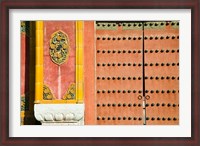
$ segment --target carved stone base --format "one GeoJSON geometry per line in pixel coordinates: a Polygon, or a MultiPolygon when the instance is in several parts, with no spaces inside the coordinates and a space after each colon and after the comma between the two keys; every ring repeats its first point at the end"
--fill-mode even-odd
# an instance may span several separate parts
{"type": "Polygon", "coordinates": [[[35,104],[34,107],[34,114],[36,119],[42,123],[42,125],[84,125],[84,104],[35,104]]]}

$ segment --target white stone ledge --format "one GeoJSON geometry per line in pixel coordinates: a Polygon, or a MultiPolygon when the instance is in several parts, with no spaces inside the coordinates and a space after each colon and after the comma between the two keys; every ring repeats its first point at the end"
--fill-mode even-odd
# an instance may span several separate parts
{"type": "Polygon", "coordinates": [[[36,119],[42,123],[42,125],[84,125],[84,104],[35,104],[34,107],[34,114],[36,119]]]}

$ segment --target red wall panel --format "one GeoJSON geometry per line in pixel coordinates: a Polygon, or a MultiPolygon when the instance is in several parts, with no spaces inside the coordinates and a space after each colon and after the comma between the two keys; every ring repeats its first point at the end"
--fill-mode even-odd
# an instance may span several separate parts
{"type": "Polygon", "coordinates": [[[75,45],[76,37],[76,30],[75,21],[44,21],[44,84],[46,84],[51,90],[53,94],[55,99],[61,99],[67,91],[68,88],[71,83],[75,83],[75,63],[76,43],[75,45]],[[59,31],[59,30],[63,31],[69,38],[69,47],[70,45],[69,55],[68,59],[62,64],[60,66],[54,63],[51,59],[49,51],[50,47],[50,43],[51,35],[57,31],[59,31]]]}

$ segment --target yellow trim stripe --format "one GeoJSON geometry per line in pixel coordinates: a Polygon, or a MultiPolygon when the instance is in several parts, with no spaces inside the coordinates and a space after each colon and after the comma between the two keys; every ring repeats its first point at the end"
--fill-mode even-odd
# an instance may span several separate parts
{"type": "Polygon", "coordinates": [[[83,99],[84,93],[83,88],[84,84],[83,67],[83,44],[84,46],[83,41],[83,21],[76,21],[76,97],[77,103],[83,103],[83,99]]]}
{"type": "Polygon", "coordinates": [[[43,21],[36,21],[36,49],[35,47],[36,51],[36,58],[35,75],[35,103],[40,103],[43,99],[43,21]]]}

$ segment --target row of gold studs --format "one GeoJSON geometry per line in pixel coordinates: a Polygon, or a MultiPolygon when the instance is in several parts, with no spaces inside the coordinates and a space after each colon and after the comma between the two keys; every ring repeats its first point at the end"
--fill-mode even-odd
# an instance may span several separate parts
{"type": "MultiPolygon", "coordinates": [[[[142,93],[142,90],[97,90],[97,93],[138,93],[136,92],[141,93],[142,93]]],[[[152,90],[148,91],[150,90],[145,90],[145,93],[152,93],[150,94],[157,93],[177,93],[178,92],[179,94],[179,90],[152,90]]]]}
{"type": "MultiPolygon", "coordinates": [[[[115,53],[121,54],[119,53],[142,53],[142,50],[104,50],[100,51],[102,50],[97,50],[97,53],[104,53],[102,54],[109,53],[107,54],[112,53],[114,54],[115,53]]],[[[147,50],[143,51],[146,53],[150,52],[148,53],[153,53],[153,52],[157,53],[161,52],[159,53],[164,53],[164,52],[168,53],[172,52],[170,53],[175,53],[175,52],[179,53],[179,49],[175,50],[175,49],[170,50],[168,49],[164,50],[164,49],[159,50],[157,49],[155,50],[147,50]]]]}
{"type": "MultiPolygon", "coordinates": [[[[104,63],[97,63],[98,68],[100,66],[104,67],[107,66],[142,66],[142,63],[137,63],[139,64],[133,63],[106,63],[108,64],[104,63]]],[[[148,66],[148,65],[151,66],[179,66],[179,63],[148,63],[150,64],[146,63],[143,65],[148,66]]]]}
{"type": "MultiPolygon", "coordinates": [[[[121,26],[136,27],[142,27],[142,23],[141,23],[135,22],[137,23],[97,23],[96,25],[99,27],[110,27],[121,26]]],[[[169,26],[167,25],[175,26],[179,26],[179,22],[158,22],[160,23],[156,22],[147,22],[149,23],[144,23],[144,25],[145,27],[150,26],[150,27],[157,26],[165,26],[163,25],[169,26]]]]}
{"type": "MultiPolygon", "coordinates": [[[[105,79],[110,80],[138,80],[136,79],[140,80],[143,78],[141,77],[129,77],[131,76],[127,77],[99,77],[98,75],[97,80],[107,80],[105,79]]],[[[165,77],[163,76],[160,77],[156,76],[155,77],[151,76],[149,77],[145,76],[145,79],[152,79],[150,80],[154,79],[159,80],[159,79],[164,80],[165,79],[169,80],[170,79],[175,80],[175,79],[179,80],[179,77],[171,76],[172,77],[168,76],[165,77]]]]}
{"type": "MultiPolygon", "coordinates": [[[[110,104],[112,103],[104,104],[106,103],[99,104],[98,102],[97,107],[102,107],[100,106],[104,107],[108,106],[106,107],[112,107],[110,106],[115,107],[127,107],[125,106],[132,107],[136,107],[136,106],[140,107],[143,105],[139,103],[140,104],[132,103],[134,104],[128,103],[129,104],[123,103],[124,104],[120,103],[117,104],[115,103],[110,104]]],[[[164,106],[171,107],[179,107],[179,104],[175,104],[174,102],[174,104],[170,103],[150,103],[152,104],[146,103],[146,107],[152,106],[151,107],[157,106],[158,108],[159,106],[166,107],[164,106]]]]}
{"type": "Polygon", "coordinates": [[[103,117],[98,116],[97,119],[98,120],[127,120],[125,119],[132,120],[137,120],[141,121],[142,119],[142,117],[107,117],[107,118],[103,116],[103,117]]]}
{"type": "MultiPolygon", "coordinates": [[[[144,37],[139,36],[135,37],[137,36],[132,37],[128,36],[130,37],[124,37],[126,36],[122,37],[118,36],[114,37],[108,36],[110,37],[102,36],[97,36],[97,38],[95,39],[100,40],[104,40],[102,41],[107,40],[109,41],[110,40],[116,41],[115,40],[121,41],[119,40],[140,40],[144,37]]],[[[145,36],[144,39],[146,40],[150,39],[148,40],[160,40],[158,39],[162,40],[167,39],[167,40],[171,38],[172,39],[179,39],[179,36],[145,36]]]]}
{"type": "MultiPolygon", "coordinates": [[[[97,119],[98,120],[137,120],[141,121],[142,119],[142,117],[124,117],[126,116],[122,117],[107,117],[107,119],[104,115],[103,117],[98,116],[97,119]]],[[[157,117],[153,117],[149,118],[151,117],[146,117],[146,120],[152,120],[152,121],[156,120],[160,121],[159,120],[165,121],[165,120],[169,121],[174,120],[172,121],[176,121],[179,119],[175,117],[159,117],[155,118],[157,117]]]]}

